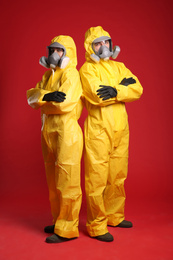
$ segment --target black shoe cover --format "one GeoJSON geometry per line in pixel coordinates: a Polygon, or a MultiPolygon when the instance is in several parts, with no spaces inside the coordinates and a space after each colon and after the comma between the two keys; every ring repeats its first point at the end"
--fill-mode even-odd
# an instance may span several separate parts
{"type": "Polygon", "coordinates": [[[108,232],[109,233],[103,234],[105,235],[101,235],[94,237],[92,237],[100,241],[106,242],[110,242],[114,240],[113,236],[108,232]]]}
{"type": "Polygon", "coordinates": [[[56,234],[51,235],[53,236],[47,237],[45,242],[50,243],[60,243],[65,242],[76,238],[69,238],[61,237],[56,234]]]}
{"type": "Polygon", "coordinates": [[[54,229],[55,225],[49,225],[51,226],[47,226],[44,228],[44,232],[47,233],[54,233],[54,229]]]}
{"type": "Polygon", "coordinates": [[[134,227],[133,226],[132,222],[124,220],[115,227],[128,228],[134,227]]]}

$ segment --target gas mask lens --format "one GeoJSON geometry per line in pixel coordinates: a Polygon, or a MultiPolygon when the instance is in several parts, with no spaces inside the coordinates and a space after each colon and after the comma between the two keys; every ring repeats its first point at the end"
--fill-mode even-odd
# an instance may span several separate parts
{"type": "Polygon", "coordinates": [[[43,66],[47,68],[51,68],[53,69],[57,67],[57,66],[62,69],[64,69],[66,67],[70,60],[69,57],[66,56],[66,50],[64,46],[57,42],[55,42],[48,46],[47,47],[47,57],[43,56],[40,59],[39,63],[43,66]]]}
{"type": "Polygon", "coordinates": [[[98,38],[93,41],[92,46],[93,50],[98,57],[104,60],[108,60],[111,56],[113,54],[112,49],[112,43],[110,38],[106,36],[103,36],[98,38]]]}
{"type": "Polygon", "coordinates": [[[113,50],[112,42],[111,38],[107,36],[102,36],[100,37],[95,39],[92,43],[92,45],[91,45],[94,52],[90,56],[92,60],[98,63],[100,60],[101,59],[105,61],[109,60],[109,59],[111,56],[114,60],[117,57],[120,51],[120,50],[119,46],[115,46],[113,50]]]}
{"type": "Polygon", "coordinates": [[[55,52],[57,52],[59,55],[60,56],[64,55],[63,54],[63,49],[62,48],[50,47],[49,48],[49,55],[51,55],[55,52]]]}
{"type": "Polygon", "coordinates": [[[105,46],[109,49],[110,45],[109,47],[109,40],[102,40],[104,41],[96,42],[94,43],[93,41],[93,49],[95,53],[99,53],[98,52],[100,48],[100,47],[105,46]]]}
{"type": "Polygon", "coordinates": [[[111,38],[107,36],[102,36],[100,37],[95,39],[92,43],[92,47],[95,53],[99,53],[98,52],[101,46],[106,46],[111,52],[111,45],[112,47],[111,42],[111,38]]]}

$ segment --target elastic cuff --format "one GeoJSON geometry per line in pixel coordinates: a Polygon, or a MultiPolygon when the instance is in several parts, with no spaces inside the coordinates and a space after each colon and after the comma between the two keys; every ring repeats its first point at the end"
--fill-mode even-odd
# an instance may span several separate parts
{"type": "Polygon", "coordinates": [[[54,233],[62,237],[67,238],[72,238],[79,237],[79,231],[78,230],[74,231],[67,231],[56,229],[54,229],[54,233]]]}
{"type": "Polygon", "coordinates": [[[116,226],[122,222],[125,218],[126,217],[122,217],[120,218],[108,219],[108,226],[116,226]]]}
{"type": "Polygon", "coordinates": [[[94,230],[88,227],[87,230],[89,234],[91,237],[94,237],[98,236],[103,235],[109,232],[107,228],[100,230],[96,229],[98,230],[94,230]]]}

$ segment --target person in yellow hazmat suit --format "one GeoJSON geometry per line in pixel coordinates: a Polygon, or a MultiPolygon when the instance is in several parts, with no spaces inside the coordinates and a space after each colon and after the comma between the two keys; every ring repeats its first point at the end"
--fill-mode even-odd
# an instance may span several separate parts
{"type": "Polygon", "coordinates": [[[127,176],[128,160],[129,133],[128,118],[125,106],[125,102],[131,102],[139,99],[143,91],[143,89],[137,77],[130,72],[123,63],[112,61],[110,57],[115,59],[119,53],[120,49],[117,45],[114,49],[110,35],[100,26],[92,27],[86,32],[84,45],[86,50],[86,61],[80,69],[80,74],[83,87],[84,102],[88,111],[88,116],[85,122],[84,128],[85,134],[85,184],[87,203],[87,229],[90,236],[99,240],[107,242],[113,241],[113,237],[108,231],[107,226],[132,227],[132,223],[126,220],[124,215],[125,199],[124,182],[127,176]]]}
{"type": "Polygon", "coordinates": [[[55,233],[45,239],[47,243],[58,243],[70,240],[79,236],[78,226],[82,195],[80,183],[80,166],[83,147],[83,134],[78,122],[83,107],[81,102],[82,88],[79,73],[76,68],[77,63],[76,48],[74,41],[70,36],[65,36],[61,35],[54,38],[48,48],[48,57],[40,57],[40,64],[48,69],[43,76],[42,80],[33,88],[27,91],[27,99],[30,106],[35,109],[41,109],[42,125],[42,149],[48,186],[49,192],[49,197],[53,219],[53,225],[46,226],[44,230],[47,233],[55,233]]]}

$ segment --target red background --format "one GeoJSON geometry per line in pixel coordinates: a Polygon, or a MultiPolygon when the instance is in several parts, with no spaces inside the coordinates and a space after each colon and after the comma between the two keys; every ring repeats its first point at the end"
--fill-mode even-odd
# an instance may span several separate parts
{"type": "MultiPolygon", "coordinates": [[[[125,64],[139,79],[144,89],[144,93],[139,101],[127,104],[130,127],[130,145],[129,174],[126,182],[127,204],[126,210],[134,219],[141,214],[146,217],[144,226],[150,221],[151,212],[155,212],[155,221],[159,213],[161,223],[166,222],[172,213],[172,204],[173,158],[172,149],[173,145],[172,100],[173,93],[172,82],[172,63],[173,57],[172,46],[173,42],[172,37],[173,27],[172,16],[173,4],[171,0],[153,0],[139,1],[135,0],[109,1],[64,1],[32,1],[10,0],[1,2],[1,59],[0,66],[1,78],[0,107],[1,111],[0,144],[1,169],[0,184],[2,217],[4,221],[4,235],[6,234],[5,227],[11,223],[20,216],[33,216],[28,221],[34,223],[34,216],[43,215],[40,220],[44,226],[47,218],[51,219],[48,199],[48,195],[41,149],[41,128],[40,111],[36,111],[27,105],[26,91],[36,85],[46,70],[38,64],[40,56],[46,55],[46,46],[50,44],[50,40],[55,36],[62,34],[72,36],[77,46],[78,62],[78,70],[85,61],[85,52],[83,44],[85,31],[90,27],[100,25],[110,33],[114,44],[121,46],[121,52],[117,59],[125,64]]],[[[79,122],[82,128],[87,113],[85,109],[79,122]]],[[[85,219],[86,207],[84,196],[83,201],[82,212],[85,219]]],[[[82,188],[84,191],[84,170],[82,161],[82,188]]],[[[8,250],[3,250],[4,259],[17,259],[5,255],[8,250]]],[[[7,242],[5,236],[3,243],[7,242]]],[[[83,224],[84,233],[86,232],[83,224]]],[[[6,249],[6,243],[3,248],[6,249]]],[[[39,220],[35,225],[39,224],[39,220]]],[[[21,259],[25,259],[23,255],[21,259]]]]}

